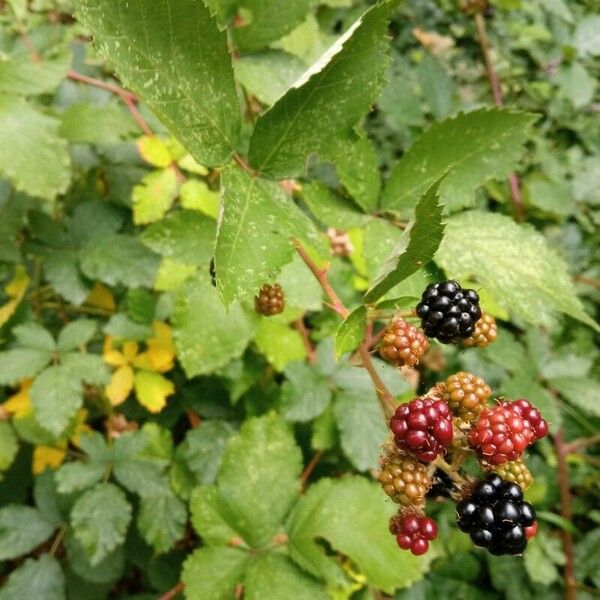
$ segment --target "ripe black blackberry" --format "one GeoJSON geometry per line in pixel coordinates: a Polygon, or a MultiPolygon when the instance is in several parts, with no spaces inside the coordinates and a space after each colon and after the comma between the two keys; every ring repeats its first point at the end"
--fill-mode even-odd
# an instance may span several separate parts
{"type": "Polygon", "coordinates": [[[457,506],[457,522],[459,529],[468,534],[476,545],[487,549],[491,554],[498,555],[506,554],[511,555],[522,554],[526,547],[528,538],[526,530],[535,523],[535,510],[531,505],[523,500],[523,491],[518,484],[505,480],[496,474],[490,474],[476,484],[471,495],[457,506]]]}
{"type": "Polygon", "coordinates": [[[443,343],[450,343],[459,339],[469,338],[475,332],[475,325],[482,315],[479,305],[479,295],[472,289],[463,289],[455,280],[450,280],[428,285],[422,295],[420,303],[416,306],[416,311],[422,320],[422,326],[427,336],[431,338],[436,338],[443,343]]]}
{"type": "Polygon", "coordinates": [[[285,305],[285,298],[283,290],[279,284],[270,285],[268,284],[264,284],[255,298],[255,308],[256,312],[264,316],[272,316],[283,312],[285,305]]]}

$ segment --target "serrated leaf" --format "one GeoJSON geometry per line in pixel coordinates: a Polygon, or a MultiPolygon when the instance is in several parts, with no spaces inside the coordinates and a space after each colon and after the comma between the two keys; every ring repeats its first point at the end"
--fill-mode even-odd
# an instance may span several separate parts
{"type": "Polygon", "coordinates": [[[148,339],[152,336],[152,329],[149,325],[136,323],[123,313],[117,313],[111,317],[109,321],[104,328],[104,332],[108,335],[126,340],[140,341],[148,339]]]}
{"type": "Polygon", "coordinates": [[[600,383],[596,380],[590,378],[572,377],[557,377],[550,380],[550,385],[560,393],[565,399],[578,408],[591,415],[600,417],[600,383]]]}
{"type": "Polygon", "coordinates": [[[23,379],[30,378],[34,376],[45,367],[51,358],[51,353],[44,351],[21,348],[0,352],[0,384],[13,386],[23,379]]]}
{"type": "Polygon", "coordinates": [[[238,434],[231,439],[223,456],[217,483],[221,512],[228,522],[248,544],[256,548],[269,546],[301,489],[299,478],[302,467],[301,453],[286,423],[274,413],[258,418],[253,418],[246,421],[238,434]]]}
{"type": "Polygon", "coordinates": [[[560,578],[559,572],[554,562],[553,558],[558,558],[561,565],[564,563],[559,540],[554,538],[549,538],[543,534],[536,536],[529,541],[527,545],[527,552],[524,553],[524,566],[531,580],[546,586],[551,584],[560,578]],[[558,557],[553,555],[553,549],[556,556],[558,550],[558,557]]]}
{"type": "Polygon", "coordinates": [[[209,165],[223,164],[234,148],[240,127],[240,111],[235,91],[226,33],[218,30],[216,23],[204,3],[193,0],[143,0],[132,5],[101,0],[84,0],[78,3],[77,14],[82,23],[92,31],[99,52],[110,59],[124,84],[138,94],[199,162],[209,165]]]}
{"type": "Polygon", "coordinates": [[[185,592],[187,600],[199,600],[203,599],[220,600],[229,600],[234,597],[237,584],[242,581],[247,562],[251,557],[245,552],[235,548],[219,547],[205,547],[196,550],[187,558],[183,566],[182,579],[185,586],[185,592]]]}
{"type": "Polygon", "coordinates": [[[285,52],[277,50],[267,50],[263,52],[239,57],[234,63],[235,78],[254,96],[263,103],[267,105],[272,105],[281,97],[306,69],[306,64],[298,58],[285,52]]]}
{"type": "Polygon", "coordinates": [[[207,545],[230,545],[231,541],[236,538],[240,539],[237,533],[225,520],[220,511],[220,497],[216,486],[198,486],[193,491],[191,495],[190,502],[191,522],[195,530],[202,538],[207,545]]]}
{"type": "Polygon", "coordinates": [[[174,159],[166,142],[162,139],[153,135],[147,135],[140,138],[137,142],[137,147],[140,154],[143,159],[154,167],[165,168],[171,166],[174,159]]]}
{"type": "Polygon", "coordinates": [[[126,533],[131,519],[132,510],[123,492],[113,484],[107,483],[100,483],[80,496],[74,504],[71,514],[71,523],[76,538],[80,543],[92,566],[98,565],[107,555],[124,542],[126,533]]]}
{"type": "Polygon", "coordinates": [[[6,471],[12,464],[16,456],[18,449],[18,440],[10,424],[6,421],[0,421],[0,480],[2,476],[2,471],[6,471]]]}
{"type": "Polygon", "coordinates": [[[514,316],[532,324],[549,324],[552,319],[552,311],[560,311],[598,330],[598,326],[592,318],[587,315],[575,293],[565,263],[549,245],[544,237],[530,226],[519,225],[507,216],[477,211],[470,211],[453,217],[448,221],[444,238],[436,255],[436,260],[451,277],[475,277],[502,306],[510,310],[514,316]]]}
{"type": "Polygon", "coordinates": [[[17,600],[32,599],[55,600],[66,600],[65,579],[58,561],[48,554],[43,554],[37,560],[30,558],[11,573],[0,592],[0,600],[17,600]]]}
{"type": "Polygon", "coordinates": [[[12,559],[28,553],[47,540],[53,533],[55,526],[46,520],[38,510],[27,506],[12,504],[0,508],[0,561],[12,559]]]}
{"type": "Polygon", "coordinates": [[[189,179],[182,184],[180,191],[180,202],[182,207],[187,209],[201,212],[217,220],[220,201],[219,193],[210,189],[205,182],[193,179],[189,179]]]}
{"type": "Polygon", "coordinates": [[[346,319],[341,323],[337,330],[335,338],[335,351],[337,357],[354,350],[361,344],[364,338],[367,321],[367,310],[365,306],[361,305],[350,313],[346,319]]]}
{"type": "Polygon", "coordinates": [[[439,187],[443,184],[443,180],[438,180],[426,191],[416,205],[414,218],[404,232],[390,257],[382,267],[373,285],[366,293],[364,297],[366,302],[373,302],[377,300],[398,284],[427,264],[432,259],[439,247],[443,237],[445,227],[442,221],[442,214],[443,208],[439,198],[439,187]]]}
{"type": "Polygon", "coordinates": [[[133,211],[135,224],[146,224],[155,222],[163,218],[172,205],[178,193],[178,186],[177,175],[173,169],[168,168],[151,172],[146,175],[139,184],[134,187],[132,194],[133,211]]]}
{"type": "Polygon", "coordinates": [[[101,584],[114,582],[121,576],[124,567],[125,559],[123,548],[119,547],[96,565],[92,567],[81,545],[71,532],[68,532],[64,539],[69,566],[77,575],[87,582],[91,582],[101,584]]]}
{"type": "Polygon", "coordinates": [[[195,211],[183,210],[172,214],[163,220],[148,227],[144,232],[141,237],[144,244],[162,256],[190,265],[201,266],[207,266],[214,254],[214,242],[216,229],[214,220],[195,211]]]}
{"type": "Polygon", "coordinates": [[[142,406],[152,413],[159,413],[166,405],[168,397],[175,393],[175,387],[173,383],[160,374],[152,371],[140,370],[135,373],[134,382],[135,389],[138,400],[142,406]]]}
{"type": "Polygon", "coordinates": [[[28,348],[51,353],[56,349],[56,344],[54,338],[48,330],[40,324],[36,322],[32,322],[17,326],[13,330],[13,334],[20,345],[28,348]]]}
{"type": "Polygon", "coordinates": [[[258,557],[249,564],[244,583],[244,592],[247,600],[279,600],[283,598],[287,600],[330,600],[331,596],[326,591],[322,583],[311,577],[301,570],[285,556],[273,553],[269,553],[258,557]]]}
{"type": "Polygon", "coordinates": [[[0,172],[10,180],[16,188],[32,196],[36,196],[50,200],[66,190],[70,182],[71,174],[71,166],[67,142],[58,136],[59,122],[43,114],[22,98],[0,95],[0,172]]]}
{"type": "Polygon", "coordinates": [[[277,371],[282,371],[289,363],[302,360],[306,357],[306,348],[299,332],[295,329],[283,322],[272,318],[264,318],[259,321],[255,334],[254,342],[259,350],[277,371]]]}
{"type": "Polygon", "coordinates": [[[108,463],[85,461],[75,461],[63,465],[56,471],[54,475],[57,487],[57,491],[62,494],[67,494],[86,489],[99,482],[105,474],[108,463]]]}
{"type": "Polygon", "coordinates": [[[219,222],[215,255],[218,288],[225,303],[229,304],[233,299],[252,297],[264,283],[274,277],[282,266],[290,262],[293,255],[292,238],[316,242],[317,234],[311,222],[276,183],[248,175],[236,166],[222,172],[223,204],[219,222]]]}
{"type": "Polygon", "coordinates": [[[72,418],[83,404],[83,399],[81,381],[73,377],[69,369],[62,365],[49,367],[37,376],[30,390],[30,394],[36,420],[45,429],[57,436],[63,433],[72,418]]]}
{"type": "Polygon", "coordinates": [[[28,54],[15,55],[8,57],[4,56],[0,63],[0,94],[35,95],[53,92],[65,78],[71,63],[72,57],[70,53],[64,52],[51,59],[47,59],[37,62],[32,59],[28,54]]]}
{"type": "Polygon", "coordinates": [[[67,324],[61,331],[58,337],[57,344],[58,350],[63,352],[76,349],[88,343],[94,335],[97,327],[97,323],[90,319],[78,319],[67,324]]]}
{"type": "Polygon", "coordinates": [[[288,521],[289,549],[291,557],[305,570],[318,577],[323,577],[331,584],[344,584],[345,576],[337,561],[328,556],[320,540],[326,540],[333,550],[342,553],[354,562],[370,583],[391,595],[397,587],[407,587],[422,578],[429,562],[426,557],[415,557],[407,553],[399,553],[395,539],[389,535],[388,525],[389,517],[395,513],[396,507],[391,503],[384,501],[379,486],[355,475],[335,481],[322,478],[317,484],[312,486],[296,505],[288,521]]]}
{"type": "Polygon", "coordinates": [[[239,3],[242,9],[241,16],[247,22],[233,29],[233,37],[237,46],[243,51],[254,51],[267,46],[272,42],[280,38],[288,33],[301,23],[311,7],[313,0],[297,0],[292,3],[274,3],[269,0],[245,0],[239,3]]]}
{"type": "Polygon", "coordinates": [[[285,369],[285,381],[281,387],[281,413],[288,421],[309,421],[316,417],[324,411],[331,399],[331,393],[326,378],[309,365],[303,362],[291,362],[285,369]]]}
{"type": "Polygon", "coordinates": [[[73,250],[54,249],[46,255],[44,263],[44,273],[46,278],[52,286],[55,291],[68,301],[77,306],[82,304],[91,292],[80,273],[78,262],[78,253],[73,250]]]}
{"type": "Polygon", "coordinates": [[[110,285],[122,284],[132,288],[139,287],[152,287],[159,264],[159,257],[143,245],[137,237],[121,234],[112,234],[92,241],[80,251],[80,263],[83,273],[91,279],[101,281],[110,285]]]}
{"type": "Polygon", "coordinates": [[[76,352],[68,352],[61,357],[61,364],[66,370],[70,372],[73,378],[78,379],[90,385],[100,386],[105,385],[109,382],[110,376],[108,368],[99,355],[76,352]]]}
{"type": "Polygon", "coordinates": [[[241,355],[254,333],[254,324],[237,303],[232,304],[227,312],[220,301],[217,293],[208,280],[197,279],[186,282],[177,294],[172,319],[175,344],[178,358],[188,377],[212,372],[228,363],[232,359],[241,355]]]}
{"type": "Polygon", "coordinates": [[[138,528],[143,538],[154,548],[155,552],[159,554],[169,551],[173,546],[184,534],[187,517],[187,512],[185,506],[175,495],[169,491],[161,495],[145,497],[141,499],[137,522],[138,528]]]}
{"type": "Polygon", "coordinates": [[[117,232],[122,226],[124,219],[122,213],[106,201],[91,201],[78,203],[75,208],[69,224],[69,237],[75,245],[84,245],[93,239],[99,238],[103,238],[117,232]]]}
{"type": "Polygon", "coordinates": [[[60,130],[61,136],[73,143],[104,144],[117,143],[127,136],[138,131],[135,122],[124,108],[118,104],[98,105],[81,102],[72,105],[64,112],[60,114],[61,125],[60,130]]]}
{"type": "Polygon", "coordinates": [[[351,139],[358,140],[353,130],[358,121],[368,112],[384,83],[388,62],[388,40],[385,34],[389,18],[398,4],[398,0],[388,0],[371,8],[348,29],[338,40],[294,85],[273,107],[258,119],[250,145],[249,156],[251,165],[261,172],[277,178],[293,177],[303,173],[309,154],[329,155],[333,147],[337,147],[340,139],[345,143],[351,139]]]}
{"type": "Polygon", "coordinates": [[[514,168],[523,151],[523,146],[528,136],[528,129],[537,118],[528,113],[521,113],[508,109],[481,109],[467,113],[462,113],[457,116],[435,124],[422,134],[393,169],[383,193],[382,203],[384,208],[398,210],[411,209],[419,197],[447,172],[446,177],[440,187],[440,193],[445,205],[452,209],[471,206],[474,200],[473,191],[490,179],[504,177],[514,168]]]}

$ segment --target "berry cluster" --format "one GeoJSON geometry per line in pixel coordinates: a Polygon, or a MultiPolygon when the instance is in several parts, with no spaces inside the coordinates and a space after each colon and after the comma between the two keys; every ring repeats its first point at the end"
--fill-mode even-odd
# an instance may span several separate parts
{"type": "Polygon", "coordinates": [[[497,325],[494,317],[486,313],[482,313],[481,317],[475,324],[474,331],[471,336],[463,340],[462,344],[466,347],[485,347],[496,340],[497,336],[497,325]]]}
{"type": "Polygon", "coordinates": [[[407,506],[422,506],[431,483],[430,478],[425,465],[405,455],[396,454],[381,460],[381,468],[378,479],[384,490],[394,502],[407,506]]]}
{"type": "Polygon", "coordinates": [[[421,330],[405,321],[399,317],[395,317],[386,328],[383,333],[379,350],[380,355],[386,360],[399,366],[407,365],[411,367],[417,365],[429,346],[427,338],[421,330]]]}
{"type": "Polygon", "coordinates": [[[468,372],[462,371],[448,377],[443,388],[443,396],[453,413],[460,419],[467,424],[473,422],[482,412],[491,394],[491,388],[486,384],[484,380],[468,372]]]}
{"type": "Polygon", "coordinates": [[[415,513],[405,513],[401,512],[390,520],[390,532],[395,535],[399,547],[406,550],[410,550],[413,555],[421,555],[426,553],[429,548],[429,542],[437,537],[437,526],[434,520],[425,516],[415,513]]]}
{"type": "Polygon", "coordinates": [[[511,554],[521,554],[525,549],[528,537],[536,531],[535,509],[523,499],[523,491],[518,484],[502,479],[498,474],[491,474],[476,484],[471,494],[457,506],[457,524],[460,529],[469,534],[474,544],[485,548],[494,555],[511,554]]]}
{"type": "Polygon", "coordinates": [[[255,306],[256,312],[264,316],[272,316],[283,312],[285,305],[285,299],[283,290],[279,284],[270,285],[268,284],[264,284],[255,299],[255,306]]]}
{"type": "Polygon", "coordinates": [[[479,305],[479,296],[474,290],[464,289],[454,280],[431,284],[427,287],[423,294],[420,302],[416,308],[417,315],[422,318],[422,327],[428,337],[436,338],[443,343],[450,343],[460,338],[465,339],[475,334],[475,325],[482,315],[479,305]]]}

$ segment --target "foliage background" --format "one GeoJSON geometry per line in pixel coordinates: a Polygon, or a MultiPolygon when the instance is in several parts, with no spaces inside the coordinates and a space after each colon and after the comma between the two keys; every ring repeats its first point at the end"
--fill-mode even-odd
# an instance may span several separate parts
{"type": "MultiPolygon", "coordinates": [[[[228,90],[216,26],[199,37],[190,24],[193,1],[178,2],[171,30],[157,16],[170,2],[140,3],[154,33],[147,56],[133,54],[126,38],[113,38],[110,3],[90,0],[12,0],[0,3],[0,275],[4,289],[0,317],[0,383],[4,400],[0,409],[0,599],[174,598],[184,581],[187,598],[306,598],[558,598],[566,593],[562,567],[572,561],[578,598],[599,595],[600,527],[597,435],[600,421],[595,334],[600,268],[597,254],[600,191],[600,130],[598,85],[600,15],[594,1],[498,0],[485,19],[506,104],[535,115],[493,109],[474,18],[451,1],[407,0],[392,14],[390,68],[384,60],[386,15],[374,17],[356,44],[343,84],[317,93],[313,112],[274,155],[271,148],[283,135],[277,124],[255,121],[371,3],[356,0],[294,1],[241,27],[250,14],[243,7],[230,33],[236,88],[228,90]],[[530,398],[551,422],[553,436],[529,454],[535,483],[527,496],[538,508],[541,528],[523,558],[485,556],[455,529],[451,503],[429,504],[442,532],[428,556],[417,559],[397,549],[385,526],[393,508],[371,479],[386,430],[369,376],[346,355],[336,362],[333,342],[341,319],[324,304],[321,290],[287,240],[299,236],[317,261],[330,260],[329,279],[347,307],[356,308],[395,246],[419,196],[449,168],[454,169],[441,185],[446,233],[434,260],[415,273],[399,274],[387,296],[409,307],[428,281],[445,273],[481,288],[484,305],[502,324],[498,342],[482,352],[435,345],[421,370],[405,378],[376,360],[377,368],[394,395],[403,401],[461,368],[485,377],[498,395],[530,398]],[[236,165],[221,171],[227,152],[214,139],[237,138],[239,152],[274,178],[295,177],[294,206],[283,190],[267,178],[256,181],[236,165]],[[286,291],[287,308],[282,316],[260,320],[251,310],[256,286],[283,267],[277,278],[286,291]],[[348,231],[354,249],[348,258],[330,257],[323,231],[329,226],[348,231]],[[180,141],[171,136],[147,106],[121,87],[112,68],[143,89],[180,141]],[[220,179],[231,209],[223,215],[216,247],[219,293],[210,283],[209,265],[215,251],[220,179]],[[518,223],[505,176],[516,168],[522,189],[523,225],[518,223]],[[215,136],[203,118],[225,122],[227,130],[215,136]],[[572,500],[572,518],[561,506],[561,483],[572,500]],[[316,149],[321,156],[304,171],[303,160],[316,149]],[[99,36],[97,48],[90,46],[90,27],[99,36]],[[173,33],[191,50],[180,54],[173,33]],[[190,98],[188,80],[203,86],[190,98]],[[141,83],[132,63],[151,77],[141,83]],[[449,121],[461,111],[479,111],[449,121]],[[241,243],[233,233],[242,222],[241,243]]],[[[224,22],[245,2],[207,2],[224,22]]],[[[427,216],[421,224],[425,231],[443,230],[438,218],[427,216]]],[[[358,343],[352,326],[348,338],[336,342],[351,351],[358,343]]],[[[128,15],[132,32],[144,20],[128,15]]]]}

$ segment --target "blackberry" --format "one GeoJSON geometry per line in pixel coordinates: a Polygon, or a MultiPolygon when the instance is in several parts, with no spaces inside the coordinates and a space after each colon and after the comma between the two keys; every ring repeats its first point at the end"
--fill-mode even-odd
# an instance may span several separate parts
{"type": "Polygon", "coordinates": [[[255,308],[258,313],[264,316],[272,316],[283,312],[285,305],[285,300],[284,293],[279,284],[270,285],[268,284],[264,284],[255,299],[255,308]]]}
{"type": "Polygon", "coordinates": [[[483,311],[481,318],[476,322],[473,334],[462,342],[463,346],[468,347],[477,347],[484,348],[496,340],[497,336],[497,325],[494,317],[484,312],[483,311]]]}
{"type": "Polygon", "coordinates": [[[390,519],[390,532],[395,535],[399,547],[405,550],[410,550],[413,555],[421,555],[426,553],[429,548],[429,542],[437,537],[437,526],[434,520],[421,514],[413,513],[400,513],[390,519]]]}
{"type": "Polygon", "coordinates": [[[390,422],[390,427],[394,435],[394,440],[397,447],[410,453],[423,462],[432,462],[438,454],[443,454],[453,438],[453,426],[449,407],[443,400],[424,397],[415,399],[409,402],[398,406],[390,422]]]}
{"type": "Polygon", "coordinates": [[[461,371],[448,377],[445,383],[443,396],[455,416],[463,422],[469,424],[476,420],[484,409],[487,401],[491,394],[491,388],[486,384],[484,380],[468,372],[461,371]]]}
{"type": "Polygon", "coordinates": [[[399,317],[394,317],[384,331],[379,349],[380,356],[390,362],[399,366],[407,365],[412,366],[417,365],[429,346],[427,338],[421,330],[405,321],[399,317]]]}
{"type": "Polygon", "coordinates": [[[447,473],[440,469],[436,469],[431,479],[431,486],[427,494],[427,498],[435,499],[441,497],[451,497],[452,494],[456,489],[452,480],[447,473]]]}
{"type": "Polygon", "coordinates": [[[508,555],[522,554],[526,547],[528,536],[526,530],[536,523],[536,517],[534,507],[523,500],[523,492],[518,484],[502,479],[498,474],[491,474],[476,484],[470,496],[457,505],[457,524],[460,530],[469,534],[473,542],[478,546],[485,548],[494,555],[510,554],[508,555]]]}
{"type": "Polygon", "coordinates": [[[525,491],[530,486],[533,481],[533,478],[531,473],[525,464],[521,459],[516,459],[518,460],[503,463],[493,468],[494,472],[501,476],[504,480],[516,483],[525,491]]]}
{"type": "Polygon", "coordinates": [[[394,502],[407,506],[420,507],[424,505],[426,495],[430,485],[430,480],[426,466],[407,456],[396,455],[383,459],[378,479],[385,492],[394,502]]]}
{"type": "Polygon", "coordinates": [[[479,304],[479,295],[472,289],[463,289],[455,280],[450,280],[428,285],[422,295],[420,303],[416,306],[416,312],[422,320],[422,326],[427,336],[431,338],[436,338],[442,343],[450,343],[459,339],[469,338],[475,332],[475,324],[480,318],[482,314],[479,304]]]}

